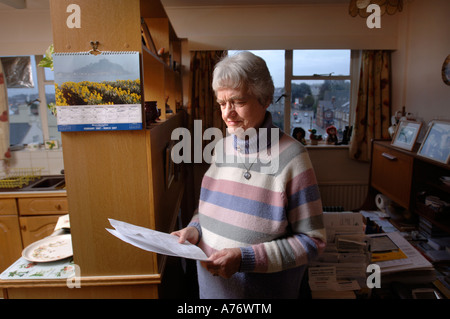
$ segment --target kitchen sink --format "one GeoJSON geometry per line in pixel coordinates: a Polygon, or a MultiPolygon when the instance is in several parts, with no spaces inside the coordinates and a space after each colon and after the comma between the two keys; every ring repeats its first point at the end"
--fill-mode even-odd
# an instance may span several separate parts
{"type": "Polygon", "coordinates": [[[27,191],[47,191],[63,189],[65,186],[65,180],[64,176],[45,176],[25,187],[20,190],[27,191]]]}

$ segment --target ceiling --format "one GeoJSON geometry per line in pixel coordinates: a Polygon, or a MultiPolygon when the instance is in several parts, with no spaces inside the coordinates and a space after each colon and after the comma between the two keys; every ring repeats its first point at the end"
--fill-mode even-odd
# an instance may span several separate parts
{"type": "Polygon", "coordinates": [[[49,9],[49,0],[0,0],[0,10],[7,10],[28,9],[49,9]]]}
{"type": "Polygon", "coordinates": [[[253,5],[269,5],[302,4],[315,4],[348,3],[350,0],[160,0],[164,7],[177,7],[200,6],[223,6],[227,5],[229,6],[246,5],[244,6],[253,5]]]}
{"type": "MultiPolygon", "coordinates": [[[[297,4],[343,3],[348,3],[350,0],[160,0],[164,7],[177,7],[200,6],[223,6],[227,5],[231,6],[242,5],[274,5],[297,4]]],[[[0,10],[35,9],[49,9],[49,0],[0,0],[0,10]]]]}

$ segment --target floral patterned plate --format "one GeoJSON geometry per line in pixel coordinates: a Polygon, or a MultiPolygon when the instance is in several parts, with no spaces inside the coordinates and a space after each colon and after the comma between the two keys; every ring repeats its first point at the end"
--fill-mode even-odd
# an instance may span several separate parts
{"type": "Polygon", "coordinates": [[[67,234],[65,235],[53,236],[47,237],[31,244],[23,250],[22,257],[29,261],[34,262],[49,262],[63,259],[69,257],[73,255],[71,235],[67,234]]]}

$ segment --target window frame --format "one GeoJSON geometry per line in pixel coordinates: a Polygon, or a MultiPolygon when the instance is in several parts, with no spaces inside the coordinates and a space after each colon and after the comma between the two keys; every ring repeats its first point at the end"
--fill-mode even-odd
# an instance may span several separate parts
{"type": "Polygon", "coordinates": [[[42,60],[43,56],[41,55],[35,55],[37,77],[38,81],[38,89],[40,102],[39,107],[39,113],[42,127],[43,141],[49,140],[49,130],[48,126],[47,107],[47,103],[45,89],[45,85],[54,85],[54,82],[46,80],[45,75],[45,71],[43,67],[38,66],[39,62],[42,60]]]}
{"type": "Polygon", "coordinates": [[[291,103],[292,97],[291,90],[292,88],[291,83],[295,80],[350,80],[350,101],[349,124],[353,125],[355,116],[355,112],[357,101],[357,95],[359,83],[359,78],[357,75],[359,71],[361,51],[359,50],[350,50],[350,70],[349,75],[337,75],[335,76],[331,75],[327,76],[321,75],[293,75],[293,50],[285,50],[285,82],[284,86],[286,97],[284,107],[284,132],[291,132],[291,103]]]}

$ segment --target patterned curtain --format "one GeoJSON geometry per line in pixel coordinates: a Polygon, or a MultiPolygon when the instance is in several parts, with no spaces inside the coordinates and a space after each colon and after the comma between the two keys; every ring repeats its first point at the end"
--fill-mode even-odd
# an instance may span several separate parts
{"type": "Polygon", "coordinates": [[[222,120],[220,109],[216,101],[216,97],[212,88],[212,73],[215,65],[227,51],[195,51],[191,53],[191,60],[190,103],[188,111],[191,126],[194,120],[202,120],[202,127],[203,131],[208,128],[212,127],[216,127],[225,132],[225,125],[222,120]]]}
{"type": "Polygon", "coordinates": [[[379,50],[362,51],[362,56],[358,97],[355,116],[355,121],[350,149],[350,157],[356,160],[363,161],[369,161],[371,157],[371,139],[389,139],[388,128],[390,124],[391,107],[390,86],[390,52],[379,50]]]}
{"type": "Polygon", "coordinates": [[[11,156],[9,149],[9,143],[10,145],[9,136],[9,126],[8,105],[6,83],[5,81],[6,77],[3,71],[2,63],[0,61],[0,159],[6,164],[5,160],[8,160],[11,156]]]}

